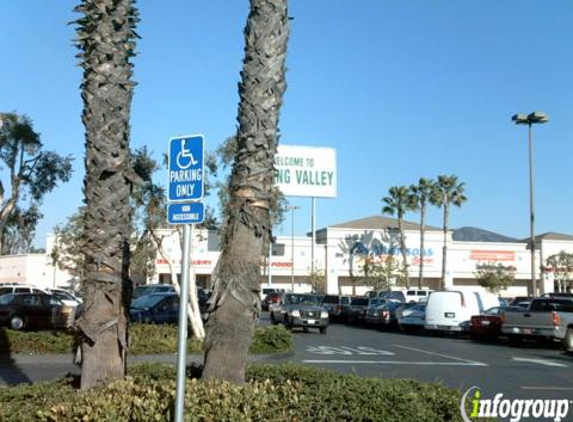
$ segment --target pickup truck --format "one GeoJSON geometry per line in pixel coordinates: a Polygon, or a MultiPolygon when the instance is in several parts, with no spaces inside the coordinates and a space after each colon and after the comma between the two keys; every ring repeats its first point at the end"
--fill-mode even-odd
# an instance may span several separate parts
{"type": "Polygon", "coordinates": [[[501,332],[509,337],[510,344],[517,345],[525,338],[550,339],[557,339],[563,341],[564,347],[569,351],[573,351],[573,300],[565,298],[552,298],[544,297],[532,299],[528,309],[524,310],[516,308],[509,308],[502,314],[502,323],[501,332]]]}

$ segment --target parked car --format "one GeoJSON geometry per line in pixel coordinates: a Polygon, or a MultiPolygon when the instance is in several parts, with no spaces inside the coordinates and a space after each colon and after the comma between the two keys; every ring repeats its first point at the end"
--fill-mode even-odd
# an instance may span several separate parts
{"type": "Polygon", "coordinates": [[[520,296],[522,297],[516,297],[512,299],[508,302],[508,307],[511,308],[515,308],[528,309],[531,301],[533,297],[524,296],[520,296]]]}
{"type": "Polygon", "coordinates": [[[6,284],[0,284],[0,296],[5,294],[18,293],[27,293],[46,294],[50,294],[47,290],[39,288],[34,286],[22,284],[12,283],[8,283],[6,284]]]}
{"type": "Polygon", "coordinates": [[[403,291],[397,291],[387,290],[385,291],[380,291],[378,292],[376,297],[380,298],[389,299],[393,299],[397,300],[402,303],[406,302],[406,297],[403,291]]]}
{"type": "Polygon", "coordinates": [[[429,295],[432,291],[433,290],[425,289],[408,289],[405,293],[405,302],[424,302],[428,300],[429,295]]]}
{"type": "Polygon", "coordinates": [[[321,304],[317,296],[310,294],[305,294],[285,293],[278,307],[273,308],[270,315],[271,323],[274,324],[283,323],[288,329],[299,328],[303,328],[304,331],[308,331],[308,328],[318,328],[321,334],[325,334],[329,323],[328,313],[321,304]]]}
{"type": "Polygon", "coordinates": [[[407,303],[403,303],[396,309],[395,314],[396,312],[396,317],[398,320],[404,316],[408,316],[409,315],[413,312],[420,310],[425,310],[426,304],[425,302],[409,302],[407,303]]]}
{"type": "Polygon", "coordinates": [[[573,299],[561,298],[533,298],[528,309],[524,311],[519,309],[509,309],[503,314],[502,333],[506,334],[511,344],[518,345],[523,339],[527,338],[538,339],[561,340],[568,351],[573,351],[573,299]]]}
{"type": "Polygon", "coordinates": [[[471,316],[480,314],[485,310],[495,306],[499,306],[499,300],[496,295],[480,292],[456,291],[434,291],[429,297],[427,302],[425,328],[429,330],[458,332],[469,331],[470,327],[471,316]]]}
{"type": "Polygon", "coordinates": [[[47,291],[62,301],[66,305],[72,307],[77,307],[83,303],[82,299],[74,295],[74,293],[69,290],[61,288],[48,288],[47,291]]]}
{"type": "Polygon", "coordinates": [[[154,293],[170,293],[175,292],[173,285],[169,284],[148,284],[144,285],[141,285],[134,288],[132,295],[132,301],[142,296],[154,293]]]}
{"type": "Polygon", "coordinates": [[[420,331],[424,329],[425,322],[426,318],[426,303],[418,303],[406,310],[403,310],[401,315],[398,319],[398,325],[401,330],[406,332],[415,331],[420,331]]]}
{"type": "Polygon", "coordinates": [[[386,328],[397,325],[396,311],[402,304],[401,302],[389,300],[380,299],[385,302],[383,303],[368,307],[365,316],[365,323],[379,328],[385,327],[386,328]]]}
{"type": "Polygon", "coordinates": [[[280,302],[282,295],[280,292],[269,292],[261,302],[261,307],[263,311],[269,311],[269,308],[271,304],[277,304],[280,302]]]}
{"type": "Polygon", "coordinates": [[[261,299],[263,299],[268,295],[271,293],[277,293],[281,294],[282,293],[286,293],[287,291],[286,289],[280,288],[263,287],[261,290],[261,299]]]}
{"type": "Polygon", "coordinates": [[[472,316],[470,322],[470,334],[473,340],[478,340],[486,338],[489,339],[495,339],[501,334],[502,316],[505,308],[500,306],[488,309],[479,315],[472,316]]]}
{"type": "MultiPolygon", "coordinates": [[[[179,296],[173,292],[165,292],[161,293],[152,293],[141,296],[132,302],[130,308],[130,320],[134,322],[163,324],[177,324],[179,315],[179,296]]],[[[198,296],[199,308],[202,318],[205,319],[206,314],[208,307],[209,294],[201,293],[198,288],[198,296]]]]}
{"type": "Polygon", "coordinates": [[[345,320],[350,305],[351,299],[349,296],[333,295],[326,295],[322,300],[322,304],[329,314],[330,321],[337,320],[345,320]]]}
{"type": "Polygon", "coordinates": [[[58,299],[55,296],[43,293],[11,293],[0,296],[0,325],[4,325],[16,330],[21,330],[25,328],[64,328],[68,326],[70,320],[69,317],[72,312],[72,308],[66,306],[58,299]]]}
{"type": "Polygon", "coordinates": [[[369,297],[356,297],[351,300],[351,302],[347,312],[346,321],[349,324],[355,324],[364,323],[365,319],[368,309],[391,302],[398,302],[394,299],[388,299],[377,297],[367,298],[369,297]]]}
{"type": "Polygon", "coordinates": [[[573,293],[561,292],[551,292],[549,293],[545,293],[541,296],[543,297],[558,298],[566,298],[573,299],[573,293]]]}

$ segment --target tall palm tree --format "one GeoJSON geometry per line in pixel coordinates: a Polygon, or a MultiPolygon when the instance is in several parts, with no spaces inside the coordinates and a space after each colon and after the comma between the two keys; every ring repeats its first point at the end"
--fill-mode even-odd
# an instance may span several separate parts
{"type": "Polygon", "coordinates": [[[465,194],[465,183],[458,181],[458,177],[454,175],[439,175],[437,181],[435,188],[431,198],[431,203],[436,206],[443,207],[443,246],[442,267],[441,284],[440,288],[443,289],[445,285],[447,262],[447,233],[449,226],[449,218],[450,204],[459,207],[468,200],[465,194]]]}
{"type": "Polygon", "coordinates": [[[243,63],[242,80],[239,86],[240,101],[238,115],[237,149],[228,192],[229,196],[222,239],[222,251],[213,276],[215,283],[205,342],[205,363],[203,379],[222,379],[239,384],[245,383],[248,349],[252,341],[254,326],[260,307],[259,291],[260,260],[267,250],[271,234],[270,210],[272,201],[273,171],[273,160],[276,153],[278,141],[278,123],[283,94],[286,90],[285,63],[289,32],[287,8],[287,0],[250,0],[250,10],[245,31],[245,57],[243,63]]]}
{"type": "Polygon", "coordinates": [[[403,220],[405,213],[414,209],[415,207],[415,199],[409,189],[405,186],[389,187],[388,196],[381,200],[386,204],[382,209],[382,214],[396,215],[398,224],[400,242],[400,246],[403,264],[403,272],[405,279],[406,287],[410,287],[408,270],[407,253],[405,242],[405,238],[403,226],[403,220]]]}
{"type": "Polygon", "coordinates": [[[418,287],[422,288],[424,281],[424,267],[425,245],[425,220],[427,205],[435,188],[435,181],[431,179],[420,178],[418,184],[410,186],[410,191],[415,203],[415,208],[420,210],[420,257],[419,274],[418,287]]]}
{"type": "Polygon", "coordinates": [[[82,15],[77,21],[77,47],[83,52],[78,55],[84,72],[81,87],[84,106],[82,120],[86,130],[85,139],[86,154],[85,159],[86,176],[84,180],[85,202],[85,224],[83,250],[85,255],[86,277],[84,286],[85,298],[85,310],[77,325],[83,335],[82,350],[81,388],[89,388],[101,381],[124,377],[126,364],[129,278],[129,241],[131,221],[130,194],[132,184],[139,180],[131,168],[129,151],[130,129],[129,122],[134,83],[131,79],[133,71],[131,59],[135,54],[135,26],[139,19],[134,0],[84,0],[74,10],[82,15]]]}

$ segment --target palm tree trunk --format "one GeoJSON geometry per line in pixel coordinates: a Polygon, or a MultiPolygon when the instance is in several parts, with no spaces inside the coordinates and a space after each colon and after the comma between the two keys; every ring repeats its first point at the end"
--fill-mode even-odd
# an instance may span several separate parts
{"type": "Polygon", "coordinates": [[[100,382],[124,377],[126,363],[128,310],[131,293],[131,282],[129,278],[131,219],[130,194],[132,185],[137,179],[130,166],[129,141],[130,136],[129,117],[133,90],[131,58],[134,54],[136,34],[133,29],[138,19],[133,0],[85,0],[74,10],[84,15],[78,21],[78,46],[83,52],[80,56],[84,70],[82,88],[84,107],[82,119],[86,130],[85,140],[86,150],[85,166],[86,170],[84,185],[85,195],[86,229],[83,233],[86,275],[85,284],[85,310],[77,325],[83,335],[82,347],[81,388],[90,388],[100,382]]]}
{"type": "Polygon", "coordinates": [[[424,281],[424,269],[425,251],[424,246],[425,248],[425,207],[426,209],[425,203],[422,203],[420,209],[421,220],[420,225],[420,256],[419,275],[418,288],[422,288],[424,281]]]}
{"type": "Polygon", "coordinates": [[[403,262],[403,266],[404,276],[407,289],[410,287],[409,274],[408,269],[407,254],[405,241],[405,237],[403,227],[403,216],[398,214],[398,223],[400,235],[400,241],[401,253],[403,262]]]}
{"type": "Polygon", "coordinates": [[[203,379],[223,379],[238,384],[244,384],[249,349],[260,307],[260,259],[267,249],[271,235],[269,208],[272,195],[273,173],[273,163],[278,141],[278,123],[283,94],[286,88],[285,75],[285,59],[289,31],[288,27],[287,0],[250,0],[251,8],[245,31],[246,44],[241,83],[239,87],[240,100],[238,117],[239,125],[237,136],[238,146],[229,188],[230,197],[226,210],[226,219],[222,241],[222,251],[214,273],[215,287],[211,300],[211,311],[207,325],[207,334],[205,342],[205,363],[203,379]]]}
{"type": "Polygon", "coordinates": [[[444,212],[443,216],[444,220],[443,231],[443,246],[442,267],[441,290],[445,289],[446,279],[447,257],[447,234],[449,221],[449,209],[448,202],[444,200],[444,212]]]}

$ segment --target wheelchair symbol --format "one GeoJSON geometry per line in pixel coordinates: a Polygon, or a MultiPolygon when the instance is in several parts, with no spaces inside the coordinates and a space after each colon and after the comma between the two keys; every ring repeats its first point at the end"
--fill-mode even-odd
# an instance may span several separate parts
{"type": "Polygon", "coordinates": [[[194,157],[190,150],[185,147],[186,140],[182,140],[181,149],[177,155],[176,159],[178,166],[182,169],[186,169],[190,167],[198,164],[198,161],[194,157]]]}

